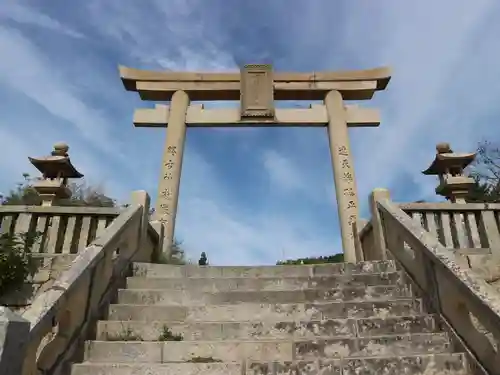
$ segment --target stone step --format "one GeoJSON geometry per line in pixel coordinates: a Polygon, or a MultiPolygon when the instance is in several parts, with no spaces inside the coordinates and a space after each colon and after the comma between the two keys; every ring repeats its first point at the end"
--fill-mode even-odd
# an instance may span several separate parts
{"type": "Polygon", "coordinates": [[[227,304],[252,303],[256,302],[269,303],[301,303],[305,302],[348,301],[389,300],[401,297],[412,297],[411,289],[405,286],[392,286],[347,287],[336,289],[314,289],[275,291],[242,291],[220,292],[202,292],[195,290],[183,290],[179,291],[157,290],[125,289],[119,290],[118,299],[119,304],[170,305],[192,305],[227,304]]]}
{"type": "Polygon", "coordinates": [[[397,317],[353,319],[342,319],[295,321],[288,320],[255,322],[197,322],[188,324],[179,322],[165,321],[99,321],[97,327],[97,340],[103,341],[108,340],[122,340],[128,337],[138,339],[142,341],[158,341],[167,336],[179,336],[188,341],[203,340],[255,340],[286,339],[303,339],[343,337],[365,337],[380,336],[392,334],[399,335],[413,333],[433,333],[438,331],[438,326],[434,315],[409,315],[397,317]]]}
{"type": "Polygon", "coordinates": [[[218,362],[238,362],[242,360],[275,361],[309,360],[320,359],[338,359],[346,357],[367,357],[401,355],[430,354],[450,352],[450,342],[447,335],[443,333],[434,333],[430,334],[419,334],[365,338],[337,338],[306,340],[296,340],[220,341],[158,341],[154,342],[128,341],[90,341],[86,343],[85,361],[94,362],[117,362],[121,363],[132,362],[154,363],[187,362],[203,358],[210,358],[218,362]]]}
{"type": "Polygon", "coordinates": [[[136,305],[114,304],[109,306],[109,320],[129,320],[152,321],[158,320],[175,321],[258,321],[286,319],[284,320],[317,320],[341,318],[358,318],[396,316],[418,314],[422,314],[422,302],[418,299],[403,298],[390,301],[378,301],[346,302],[281,304],[257,303],[242,303],[234,305],[183,306],[175,305],[136,305]]]}
{"type": "Polygon", "coordinates": [[[237,363],[211,362],[205,363],[198,363],[194,361],[189,363],[147,364],[143,363],[97,363],[87,362],[73,366],[72,375],[136,375],[140,374],[157,375],[173,374],[192,375],[240,375],[244,374],[255,375],[293,374],[356,375],[366,375],[373,374],[396,375],[406,374],[417,375],[470,375],[466,368],[466,361],[462,353],[445,354],[359,358],[347,358],[340,360],[323,360],[280,362],[269,362],[248,360],[237,363]]]}
{"type": "Polygon", "coordinates": [[[347,263],[340,263],[315,265],[256,266],[252,267],[244,266],[205,266],[189,265],[181,266],[161,264],[141,263],[135,263],[133,268],[135,276],[152,277],[176,278],[181,277],[248,277],[252,278],[257,277],[301,277],[328,276],[336,274],[358,274],[369,273],[392,272],[397,270],[394,261],[369,261],[371,262],[347,263]]]}
{"type": "Polygon", "coordinates": [[[361,286],[359,287],[378,285],[400,285],[404,284],[404,278],[401,272],[396,271],[392,272],[373,274],[368,273],[321,276],[312,277],[308,276],[280,277],[261,277],[257,278],[237,277],[212,278],[204,277],[192,277],[188,278],[180,277],[129,277],[127,280],[127,288],[136,289],[187,290],[196,290],[206,292],[227,291],[264,290],[293,290],[309,288],[336,288],[350,286],[350,287],[361,286]]]}

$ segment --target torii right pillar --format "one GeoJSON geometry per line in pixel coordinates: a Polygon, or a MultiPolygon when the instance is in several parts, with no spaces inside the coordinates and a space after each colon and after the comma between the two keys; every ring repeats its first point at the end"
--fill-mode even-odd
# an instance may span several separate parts
{"type": "Polygon", "coordinates": [[[328,116],[328,134],[336,194],[338,210],[338,214],[345,262],[356,263],[356,256],[355,243],[356,235],[354,232],[359,215],[358,206],[358,200],[352,156],[351,155],[346,113],[341,93],[338,91],[330,91],[326,96],[324,100],[328,116]]]}

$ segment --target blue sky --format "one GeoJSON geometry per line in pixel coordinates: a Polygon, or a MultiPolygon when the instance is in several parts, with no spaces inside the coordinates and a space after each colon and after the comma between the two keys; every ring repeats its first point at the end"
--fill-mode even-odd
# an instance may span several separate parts
{"type": "MultiPolygon", "coordinates": [[[[149,0],[135,1],[124,0],[48,1],[0,1],[0,135],[4,155],[0,160],[0,192],[7,192],[25,171],[35,174],[26,157],[46,155],[57,140],[69,143],[72,160],[90,183],[102,185],[107,194],[126,202],[131,190],[146,189],[155,200],[165,130],[133,128],[133,109],[153,105],[124,90],[118,75],[118,64],[145,69],[228,71],[246,63],[272,63],[277,71],[364,69],[387,65],[393,67],[393,77],[386,92],[377,93],[374,100],[359,104],[381,108],[381,127],[350,130],[362,216],[368,217],[367,196],[374,187],[389,188],[395,201],[434,200],[435,179],[420,174],[434,157],[436,142],[447,141],[458,151],[473,151],[481,139],[498,139],[500,111],[500,51],[498,47],[500,2],[493,0],[398,1],[264,0],[149,0]]],[[[278,129],[191,129],[188,133],[176,232],[191,257],[196,259],[205,250],[213,264],[274,264],[277,259],[331,254],[341,251],[332,172],[325,129],[282,128],[278,129]]]]}

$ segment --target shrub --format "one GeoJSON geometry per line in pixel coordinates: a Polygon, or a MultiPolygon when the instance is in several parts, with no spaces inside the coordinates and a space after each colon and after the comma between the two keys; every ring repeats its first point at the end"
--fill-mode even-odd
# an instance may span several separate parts
{"type": "MultiPolygon", "coordinates": [[[[72,196],[68,199],[59,199],[53,204],[59,206],[79,206],[102,207],[116,207],[115,200],[105,195],[100,187],[87,185],[84,181],[80,183],[69,183],[68,188],[72,191],[72,196]]],[[[33,205],[38,206],[42,204],[42,199],[33,187],[34,182],[38,179],[30,177],[29,173],[24,173],[22,182],[17,183],[16,187],[10,190],[9,194],[5,196],[0,196],[0,204],[5,205],[33,205]]]]}
{"type": "Polygon", "coordinates": [[[279,261],[275,264],[280,265],[300,265],[315,264],[336,263],[340,263],[344,262],[344,258],[343,254],[334,254],[336,255],[322,257],[324,256],[313,258],[315,257],[309,258],[301,258],[294,260],[289,260],[279,261]]]}
{"type": "Polygon", "coordinates": [[[33,235],[21,234],[5,234],[0,235],[0,296],[13,291],[19,290],[28,279],[34,275],[37,269],[37,265],[31,254],[31,249],[34,243],[40,234],[38,233],[33,235]]]}

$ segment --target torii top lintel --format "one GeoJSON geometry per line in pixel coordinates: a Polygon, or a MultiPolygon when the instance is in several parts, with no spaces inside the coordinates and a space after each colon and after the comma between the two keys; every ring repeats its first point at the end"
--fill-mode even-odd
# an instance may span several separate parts
{"type": "MultiPolygon", "coordinates": [[[[155,71],[135,69],[119,65],[120,76],[126,90],[138,92],[142,100],[163,101],[169,101],[175,91],[182,90],[187,92],[191,100],[203,100],[207,101],[226,100],[240,100],[241,72],[216,73],[155,71]]],[[[344,100],[362,100],[371,99],[376,91],[385,89],[391,77],[390,67],[381,67],[373,69],[349,71],[298,73],[290,73],[278,72],[272,73],[273,93],[275,100],[323,100],[327,92],[334,90],[341,92],[344,100]]]]}

